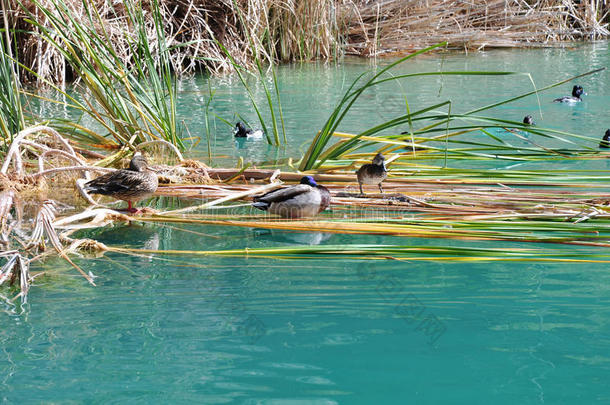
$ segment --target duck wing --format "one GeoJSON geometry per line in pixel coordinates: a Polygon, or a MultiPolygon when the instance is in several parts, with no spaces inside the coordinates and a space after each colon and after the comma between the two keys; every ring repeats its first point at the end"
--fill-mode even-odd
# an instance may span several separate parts
{"type": "Polygon", "coordinates": [[[312,187],[306,184],[300,184],[291,186],[278,189],[267,193],[261,196],[254,197],[254,202],[260,202],[268,204],[282,202],[293,198],[299,195],[312,191],[312,187]]]}
{"type": "Polygon", "coordinates": [[[325,187],[317,184],[316,189],[317,189],[319,193],[321,198],[320,207],[320,211],[322,211],[326,209],[330,204],[331,196],[330,191],[325,187]]]}
{"type": "Polygon", "coordinates": [[[369,164],[365,164],[361,166],[358,170],[356,170],[357,175],[361,175],[367,171],[369,166],[371,166],[370,162],[369,164]]]}
{"type": "Polygon", "coordinates": [[[87,191],[95,194],[110,195],[120,193],[131,190],[138,187],[142,184],[142,180],[140,173],[122,169],[99,177],[88,182],[85,185],[87,191]]]}
{"type": "Polygon", "coordinates": [[[573,103],[581,101],[581,99],[571,96],[565,96],[563,97],[552,100],[555,102],[568,103],[573,103]]]}
{"type": "Polygon", "coordinates": [[[247,137],[251,139],[262,139],[263,135],[263,131],[261,130],[256,130],[254,131],[250,131],[247,133],[247,137]]]}

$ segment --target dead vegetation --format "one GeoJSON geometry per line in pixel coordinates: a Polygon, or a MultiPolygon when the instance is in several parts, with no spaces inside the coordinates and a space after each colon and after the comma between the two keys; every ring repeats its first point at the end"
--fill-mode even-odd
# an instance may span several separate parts
{"type": "Polygon", "coordinates": [[[608,26],[610,4],[603,0],[580,2],[561,0],[543,0],[535,2],[520,0],[460,1],[440,1],[436,0],[416,1],[389,0],[376,2],[357,2],[342,8],[342,18],[346,23],[347,31],[346,52],[358,55],[374,56],[415,50],[431,44],[447,41],[449,46],[468,50],[495,47],[547,46],[560,41],[591,40],[604,38],[609,35],[608,26]]]}
{"type": "MultiPolygon", "coordinates": [[[[81,269],[68,255],[83,249],[103,250],[103,245],[89,240],[73,240],[66,234],[59,233],[55,224],[58,213],[73,212],[88,203],[94,207],[100,206],[83,190],[82,183],[90,178],[91,173],[106,172],[116,170],[95,165],[110,163],[113,159],[97,159],[89,161],[72,147],[71,143],[50,127],[39,125],[25,129],[14,136],[0,168],[0,258],[4,258],[5,262],[0,269],[0,284],[19,285],[20,292],[10,300],[20,298],[25,302],[30,283],[38,274],[29,275],[30,264],[55,254],[64,259],[94,286],[94,278],[81,269]]],[[[204,165],[193,161],[184,161],[184,166],[158,166],[159,175],[169,183],[179,178],[183,181],[211,182],[204,165]]],[[[94,216],[103,217],[103,221],[120,221],[129,220],[128,216],[115,211],[102,208],[93,211],[94,216]]],[[[162,146],[174,152],[179,161],[183,161],[182,155],[175,147],[161,140],[138,144],[133,150],[162,146]]],[[[124,151],[114,155],[120,157],[124,151]]],[[[121,160],[114,159],[121,165],[121,160]]]]}
{"type": "MultiPolygon", "coordinates": [[[[371,57],[407,52],[445,41],[453,48],[472,49],[493,47],[548,46],[559,41],[592,40],[608,37],[609,3],[603,0],[577,2],[564,0],[542,0],[535,2],[520,0],[493,0],[482,2],[447,0],[321,0],[303,1],[283,0],[159,1],[167,43],[171,50],[171,65],[177,76],[183,76],[203,69],[216,73],[231,71],[234,66],[222,49],[223,45],[238,65],[252,66],[255,58],[268,62],[333,58],[345,53],[371,57]]],[[[126,15],[127,9],[122,2],[93,1],[25,0],[23,10],[16,0],[2,2],[10,27],[15,29],[20,60],[40,77],[23,72],[22,77],[41,84],[42,79],[57,82],[69,81],[74,77],[62,54],[39,35],[36,28],[27,22],[27,17],[46,24],[40,7],[52,10],[59,5],[67,7],[75,17],[74,23],[92,26],[114,44],[119,56],[128,67],[139,57],[131,45],[135,34],[126,15]],[[100,18],[90,19],[86,11],[95,9],[100,18]]],[[[153,2],[146,0],[141,5],[150,21],[145,21],[150,44],[155,44],[157,35],[150,11],[153,2]]]]}

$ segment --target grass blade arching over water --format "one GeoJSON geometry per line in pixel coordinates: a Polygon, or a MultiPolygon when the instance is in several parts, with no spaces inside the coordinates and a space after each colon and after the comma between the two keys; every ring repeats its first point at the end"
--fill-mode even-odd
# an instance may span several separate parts
{"type": "MultiPolygon", "coordinates": [[[[432,146],[431,149],[441,151],[445,160],[453,156],[455,152],[448,150],[449,142],[449,134],[459,135],[458,130],[480,131],[484,134],[491,135],[483,129],[511,126],[539,136],[558,139],[576,146],[579,151],[593,148],[574,142],[575,138],[593,140],[590,138],[558,131],[526,127],[523,123],[497,119],[490,117],[474,116],[476,113],[503,105],[540,92],[560,85],[574,79],[599,72],[605,68],[593,70],[537,89],[530,74],[517,72],[479,71],[448,71],[415,73],[391,76],[387,78],[378,78],[385,73],[390,74],[390,69],[416,55],[444,45],[440,44],[400,59],[382,69],[363,84],[359,85],[363,75],[356,78],[352,83],[337,106],[331,113],[322,130],[316,134],[298,168],[303,171],[320,168],[326,160],[340,159],[345,154],[359,147],[372,144],[370,137],[398,126],[409,124],[408,136],[386,135],[377,136],[381,138],[405,141],[405,146],[412,145],[417,140],[419,145],[431,141],[444,141],[444,148],[432,146]],[[534,87],[533,91],[463,113],[438,112],[438,108],[451,105],[452,99],[414,111],[406,99],[407,113],[403,115],[375,126],[358,134],[342,140],[327,148],[330,139],[334,136],[339,125],[360,95],[368,88],[391,81],[432,75],[444,76],[451,75],[458,76],[496,76],[519,75],[527,76],[534,87]],[[419,128],[414,128],[413,125],[419,121],[434,122],[419,128]],[[447,135],[433,138],[429,135],[441,130],[447,135]],[[465,121],[482,125],[475,126],[454,125],[465,121]],[[360,138],[370,138],[365,142],[360,138]],[[431,112],[435,115],[425,115],[431,112]]],[[[482,153],[477,156],[486,159],[502,158],[504,152],[514,152],[522,154],[520,148],[510,146],[496,139],[499,143],[500,153],[482,153]]],[[[540,146],[533,149],[540,155],[557,154],[554,150],[540,146]]],[[[459,151],[462,156],[467,151],[459,151]]],[[[387,150],[383,146],[379,151],[387,150]]],[[[491,148],[497,148],[493,145],[487,146],[491,148]]],[[[470,142],[460,140],[456,142],[470,142]]]]}

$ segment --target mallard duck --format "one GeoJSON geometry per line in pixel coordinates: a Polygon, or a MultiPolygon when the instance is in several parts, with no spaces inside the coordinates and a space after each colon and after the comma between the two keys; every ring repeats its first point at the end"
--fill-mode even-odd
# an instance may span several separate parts
{"type": "Polygon", "coordinates": [[[599,145],[600,148],[610,148],[610,129],[607,129],[599,145]]]}
{"type": "Polygon", "coordinates": [[[312,217],[316,215],[328,207],[330,203],[330,193],[326,187],[317,184],[312,176],[305,176],[300,180],[300,184],[284,187],[254,198],[253,206],[258,209],[287,218],[312,217]]]}
{"type": "Polygon", "coordinates": [[[380,192],[383,193],[382,184],[383,180],[385,180],[387,176],[387,171],[385,166],[384,157],[380,152],[374,158],[371,163],[362,165],[359,170],[356,171],[361,194],[364,194],[362,187],[363,184],[374,185],[378,185],[380,192]]]}
{"type": "Polygon", "coordinates": [[[128,169],[122,169],[103,175],[85,183],[85,191],[94,194],[98,194],[110,196],[114,198],[128,202],[128,212],[138,212],[138,210],[132,207],[132,203],[147,197],[154,193],[158,186],[158,179],[156,174],[148,170],[148,163],[141,153],[137,152],[133,156],[128,169]]]}
{"type": "Polygon", "coordinates": [[[234,131],[235,137],[244,138],[248,137],[246,138],[258,139],[262,138],[263,134],[262,130],[258,130],[254,131],[251,129],[245,127],[241,122],[237,122],[235,126],[234,131]]]}
{"type": "Polygon", "coordinates": [[[528,125],[534,125],[534,121],[532,116],[530,115],[526,115],[523,120],[523,124],[528,125]]]}
{"type": "Polygon", "coordinates": [[[582,95],[586,95],[586,93],[584,93],[583,87],[576,84],[573,88],[571,96],[566,96],[553,100],[554,102],[571,103],[580,102],[582,101],[581,97],[582,95]]]}

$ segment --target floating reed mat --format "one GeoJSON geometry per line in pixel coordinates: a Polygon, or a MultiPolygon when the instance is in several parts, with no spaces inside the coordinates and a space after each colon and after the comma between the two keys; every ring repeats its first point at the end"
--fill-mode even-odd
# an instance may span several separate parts
{"type": "Polygon", "coordinates": [[[434,179],[414,175],[410,177],[390,177],[384,184],[384,193],[359,194],[354,173],[315,174],[316,179],[331,190],[332,198],[330,209],[311,219],[288,220],[268,215],[251,207],[252,197],[282,186],[282,180],[295,183],[302,173],[248,169],[235,172],[198,167],[179,167],[187,180],[195,172],[205,171],[209,184],[165,184],[157,193],[184,199],[189,206],[164,208],[160,198],[156,210],[148,209],[141,215],[133,216],[112,209],[93,207],[69,216],[67,207],[45,200],[32,223],[10,215],[10,206],[17,207],[18,193],[7,187],[0,195],[0,243],[6,251],[1,254],[0,284],[20,284],[18,296],[24,300],[32,280],[43,273],[31,272],[32,264],[54,256],[60,256],[89,283],[94,284],[95,276],[86,270],[85,262],[74,259],[84,252],[145,255],[153,260],[174,260],[171,256],[235,256],[272,258],[280,260],[323,257],[341,260],[416,260],[466,262],[489,261],[549,262],[591,262],[606,263],[610,260],[610,233],[610,193],[605,191],[606,178],[585,171],[565,172],[556,175],[523,173],[509,180],[514,183],[509,185],[490,179],[461,177],[456,173],[434,179]],[[375,235],[387,235],[405,238],[404,243],[376,245],[353,244],[287,247],[275,246],[213,251],[204,249],[183,251],[144,249],[121,246],[108,246],[91,239],[80,239],[76,232],[124,222],[155,223],[158,227],[171,229],[173,237],[184,234],[213,234],[209,226],[235,226],[305,233],[375,235]],[[469,241],[477,241],[475,246],[458,247],[469,241]],[[433,239],[443,246],[429,246],[433,239]],[[218,176],[231,182],[214,181],[218,176]],[[494,241],[502,241],[502,246],[496,248],[494,241]],[[47,240],[52,249],[45,248],[47,240]]]}
{"type": "Polygon", "coordinates": [[[164,224],[189,224],[251,227],[291,231],[358,234],[375,234],[408,237],[559,243],[610,247],[610,193],[593,190],[590,183],[581,188],[562,183],[531,187],[512,187],[501,184],[455,184],[439,181],[422,181],[404,182],[394,179],[384,183],[385,193],[359,195],[354,175],[335,175],[344,181],[324,182],[333,195],[330,209],[311,219],[288,220],[266,214],[250,207],[252,197],[280,186],[279,182],[212,185],[180,185],[163,187],[159,193],[188,199],[191,206],[152,213],[138,217],[118,216],[111,210],[94,210],[57,220],[54,225],[59,229],[70,230],[103,226],[118,220],[150,222],[164,224]]]}

